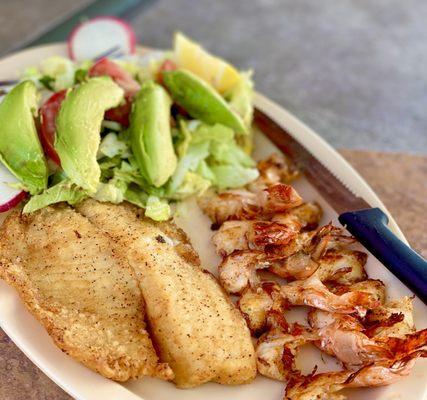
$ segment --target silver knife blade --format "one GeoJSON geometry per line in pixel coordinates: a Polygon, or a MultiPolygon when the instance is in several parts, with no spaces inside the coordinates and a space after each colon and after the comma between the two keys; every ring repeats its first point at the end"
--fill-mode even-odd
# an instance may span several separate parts
{"type": "Polygon", "coordinates": [[[306,177],[309,182],[313,185],[335,210],[339,214],[348,211],[353,211],[370,208],[372,207],[362,198],[356,195],[307,149],[300,143],[284,128],[259,109],[254,109],[254,123],[261,131],[266,136],[285,154],[293,160],[297,167],[306,177]]]}

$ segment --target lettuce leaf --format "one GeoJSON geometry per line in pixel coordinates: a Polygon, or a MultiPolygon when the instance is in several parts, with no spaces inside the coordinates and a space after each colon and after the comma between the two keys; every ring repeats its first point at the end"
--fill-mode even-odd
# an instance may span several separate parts
{"type": "Polygon", "coordinates": [[[220,189],[239,187],[248,183],[257,177],[258,173],[255,168],[255,163],[250,156],[243,151],[236,143],[233,130],[220,124],[209,125],[195,121],[188,122],[181,120],[179,121],[181,140],[179,144],[179,158],[177,168],[168,185],[167,197],[174,199],[180,199],[194,195],[199,195],[213,185],[220,189]]]}
{"type": "Polygon", "coordinates": [[[249,129],[251,125],[253,117],[253,103],[254,91],[253,89],[254,85],[252,79],[252,71],[248,71],[246,72],[240,72],[241,78],[237,84],[226,94],[226,96],[232,109],[238,113],[242,118],[245,124],[249,129]]]}
{"type": "Polygon", "coordinates": [[[171,209],[169,205],[166,201],[162,200],[156,196],[149,196],[146,203],[145,208],[145,216],[146,216],[156,221],[165,221],[169,219],[171,215],[171,209]]]}
{"type": "Polygon", "coordinates": [[[255,163],[253,159],[247,154],[235,143],[217,142],[213,142],[210,147],[210,156],[214,159],[216,163],[223,164],[236,165],[240,165],[246,167],[254,167],[255,163]]]}
{"type": "Polygon", "coordinates": [[[116,156],[120,156],[122,158],[128,158],[130,155],[130,150],[128,146],[124,141],[120,140],[117,134],[113,132],[111,132],[106,135],[102,138],[98,151],[98,158],[107,157],[112,158],[116,156]]]}
{"type": "Polygon", "coordinates": [[[124,195],[124,199],[129,202],[141,208],[145,208],[148,197],[148,195],[144,192],[140,190],[140,188],[133,185],[130,185],[126,191],[124,195]]]}
{"type": "Polygon", "coordinates": [[[242,79],[225,95],[232,109],[242,117],[244,123],[247,127],[247,134],[239,135],[235,138],[237,143],[248,155],[253,151],[253,131],[251,127],[253,119],[253,103],[254,91],[253,89],[254,85],[252,79],[252,71],[248,71],[246,72],[241,72],[242,79]]]}
{"type": "Polygon", "coordinates": [[[258,169],[254,168],[246,168],[240,165],[236,164],[234,165],[222,165],[212,166],[211,169],[215,176],[214,185],[220,189],[220,190],[232,188],[237,188],[245,185],[256,179],[259,175],[258,169]]]}
{"type": "Polygon", "coordinates": [[[234,131],[226,126],[219,124],[209,125],[202,123],[200,123],[195,130],[192,137],[192,142],[197,143],[209,141],[210,142],[214,141],[224,143],[232,143],[234,136],[234,131]]]}
{"type": "Polygon", "coordinates": [[[174,144],[176,154],[180,158],[184,156],[188,149],[188,147],[192,139],[192,135],[189,127],[185,121],[181,118],[178,122],[180,128],[176,130],[176,135],[177,137],[174,144]]]}
{"type": "Polygon", "coordinates": [[[25,206],[23,210],[24,213],[30,213],[47,206],[53,204],[65,201],[66,202],[71,205],[75,204],[87,197],[86,193],[80,188],[67,179],[45,190],[40,194],[31,197],[25,206]]]}
{"type": "Polygon", "coordinates": [[[178,161],[177,167],[173,175],[170,180],[168,188],[168,192],[172,194],[176,191],[183,182],[185,177],[186,173],[190,171],[195,171],[200,163],[209,156],[209,141],[204,141],[206,142],[191,143],[188,147],[186,154],[178,161]]]}
{"type": "Polygon", "coordinates": [[[193,195],[197,195],[198,196],[202,194],[212,185],[212,181],[203,177],[203,176],[199,174],[194,172],[189,171],[185,173],[184,178],[182,182],[178,188],[172,193],[168,196],[172,199],[178,200],[186,198],[193,195]]]}
{"type": "Polygon", "coordinates": [[[114,204],[118,204],[123,202],[125,193],[127,189],[127,185],[123,182],[119,181],[115,181],[113,179],[108,183],[104,183],[100,182],[97,190],[95,194],[91,197],[101,202],[109,202],[114,204]]]}

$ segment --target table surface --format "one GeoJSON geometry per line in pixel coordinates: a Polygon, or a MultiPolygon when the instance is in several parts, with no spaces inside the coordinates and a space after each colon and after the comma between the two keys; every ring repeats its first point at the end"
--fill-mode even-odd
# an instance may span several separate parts
{"type": "MultiPolygon", "coordinates": [[[[427,2],[420,0],[322,0],[253,0],[215,0],[156,0],[148,7],[133,11],[128,17],[136,32],[139,42],[152,47],[169,48],[173,31],[181,30],[200,42],[213,52],[222,56],[242,68],[254,68],[257,89],[287,108],[309,125],[336,147],[352,148],[341,152],[359,171],[384,201],[414,248],[427,258],[427,233],[422,222],[427,208],[427,157],[394,153],[383,153],[353,150],[402,151],[427,154],[427,32],[425,18],[427,14],[427,2]]],[[[0,17],[0,53],[4,53],[38,34],[83,6],[89,4],[91,0],[16,0],[3,2],[0,17]]],[[[28,360],[0,329],[0,400],[63,400],[70,398],[28,360]]]]}
{"type": "MultiPolygon", "coordinates": [[[[425,211],[427,207],[427,156],[412,156],[395,153],[384,153],[348,150],[342,150],[341,153],[362,175],[382,199],[402,229],[412,246],[427,258],[427,232],[425,228],[425,211]],[[424,217],[424,223],[419,219],[424,217]]],[[[0,329],[0,400],[64,400],[71,398],[33,365],[26,357],[0,329]]]]}
{"type": "MultiPolygon", "coordinates": [[[[135,29],[139,41],[145,45],[170,48],[173,31],[181,30],[202,43],[210,50],[228,59],[241,68],[253,68],[258,90],[280,103],[318,132],[337,148],[427,153],[427,31],[426,26],[427,4],[426,0],[297,0],[215,0],[145,0],[143,5],[125,16],[135,29]]],[[[0,53],[4,53],[36,35],[93,0],[16,0],[2,2],[0,17],[0,53]]]]}

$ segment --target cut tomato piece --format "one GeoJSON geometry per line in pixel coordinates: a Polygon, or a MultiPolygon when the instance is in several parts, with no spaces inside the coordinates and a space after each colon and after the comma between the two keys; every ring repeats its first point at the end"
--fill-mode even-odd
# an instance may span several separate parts
{"type": "Polygon", "coordinates": [[[40,109],[40,123],[39,136],[46,155],[54,161],[57,165],[61,165],[59,157],[54,147],[56,131],[56,127],[55,123],[57,114],[60,108],[62,102],[66,96],[67,90],[65,89],[53,94],[43,105],[40,109]]]}
{"type": "Polygon", "coordinates": [[[160,84],[163,84],[163,78],[162,73],[165,71],[173,71],[177,69],[177,65],[172,60],[168,59],[166,59],[161,65],[159,68],[158,73],[157,79],[160,84]]]}
{"type": "Polygon", "coordinates": [[[139,83],[126,71],[118,64],[106,58],[103,58],[95,63],[89,70],[89,76],[109,76],[121,87],[125,90],[125,100],[124,104],[106,111],[105,115],[105,119],[117,122],[126,127],[129,126],[129,116],[131,109],[132,98],[139,91],[140,87],[139,83]]]}
{"type": "Polygon", "coordinates": [[[132,101],[132,97],[125,96],[125,102],[121,105],[114,108],[110,109],[105,112],[105,119],[111,121],[119,122],[122,126],[127,127],[129,126],[129,116],[131,111],[132,101]]]}
{"type": "Polygon", "coordinates": [[[89,76],[110,76],[118,85],[124,89],[127,94],[134,95],[139,90],[140,86],[138,82],[125,70],[119,65],[113,61],[106,58],[103,58],[98,61],[90,68],[88,72],[89,76]]]}
{"type": "Polygon", "coordinates": [[[169,59],[166,59],[161,65],[159,69],[160,72],[165,71],[172,71],[177,69],[177,66],[175,62],[169,59]]]}

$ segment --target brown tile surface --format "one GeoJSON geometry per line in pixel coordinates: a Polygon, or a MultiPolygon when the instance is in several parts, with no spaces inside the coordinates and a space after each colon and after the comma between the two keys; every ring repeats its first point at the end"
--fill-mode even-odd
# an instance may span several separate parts
{"type": "MultiPolygon", "coordinates": [[[[379,195],[395,218],[413,247],[427,257],[427,233],[425,227],[427,220],[426,214],[427,208],[427,156],[414,156],[395,153],[379,153],[363,151],[343,150],[341,152],[344,156],[361,174],[379,195]]],[[[31,363],[0,329],[0,400],[64,400],[72,399],[31,363]]]]}
{"type": "Polygon", "coordinates": [[[393,216],[414,249],[427,258],[427,222],[427,156],[419,156],[396,153],[387,153],[347,150],[342,150],[341,153],[367,181],[382,200],[393,216]]]}

